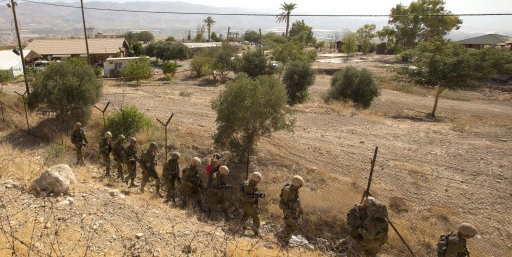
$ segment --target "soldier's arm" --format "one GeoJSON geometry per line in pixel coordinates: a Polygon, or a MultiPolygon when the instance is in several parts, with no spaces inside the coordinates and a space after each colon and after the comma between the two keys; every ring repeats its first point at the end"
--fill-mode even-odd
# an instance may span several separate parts
{"type": "Polygon", "coordinates": [[[88,141],[84,132],[82,130],[83,141],[86,143],[84,144],[88,144],[88,141]]]}

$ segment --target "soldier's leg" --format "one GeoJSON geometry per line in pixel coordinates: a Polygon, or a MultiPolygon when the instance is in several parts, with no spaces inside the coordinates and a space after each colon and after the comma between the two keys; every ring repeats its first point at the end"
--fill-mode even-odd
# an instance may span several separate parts
{"type": "Polygon", "coordinates": [[[152,176],[155,180],[155,186],[156,192],[155,192],[157,197],[163,197],[163,195],[161,195],[160,190],[161,185],[161,181],[156,170],[153,170],[152,172],[152,176]]]}
{"type": "Polygon", "coordinates": [[[143,192],[144,192],[144,188],[149,179],[150,175],[150,171],[144,171],[143,174],[141,185],[140,191],[143,192]]]}
{"type": "Polygon", "coordinates": [[[111,176],[110,172],[111,168],[110,157],[109,155],[103,155],[103,159],[105,167],[106,172],[106,176],[109,177],[111,176]]]}
{"type": "Polygon", "coordinates": [[[170,200],[175,204],[176,202],[175,197],[176,199],[176,179],[177,178],[173,177],[172,178],[168,180],[167,185],[167,199],[170,200]]]}
{"type": "Polygon", "coordinates": [[[251,207],[243,203],[242,207],[243,215],[242,213],[241,224],[242,229],[245,229],[246,227],[246,223],[250,216],[250,211],[249,208],[251,207]]]}
{"type": "Polygon", "coordinates": [[[231,218],[229,214],[229,206],[227,201],[225,197],[226,196],[222,196],[221,201],[221,206],[224,214],[225,220],[225,221],[229,221],[231,218]]]}
{"type": "Polygon", "coordinates": [[[136,187],[135,183],[134,183],[136,176],[136,163],[129,163],[129,173],[130,187],[136,187]]]}
{"type": "Polygon", "coordinates": [[[258,211],[256,207],[257,206],[251,206],[250,211],[250,213],[249,213],[251,217],[253,222],[252,226],[253,232],[257,235],[259,235],[260,220],[259,218],[258,211]]]}
{"type": "Polygon", "coordinates": [[[76,146],[75,144],[76,150],[76,161],[78,165],[83,164],[82,148],[83,147],[77,144],[76,146]]]}
{"type": "Polygon", "coordinates": [[[116,161],[117,167],[117,178],[122,179],[120,180],[124,180],[123,167],[122,161],[116,161]]]}

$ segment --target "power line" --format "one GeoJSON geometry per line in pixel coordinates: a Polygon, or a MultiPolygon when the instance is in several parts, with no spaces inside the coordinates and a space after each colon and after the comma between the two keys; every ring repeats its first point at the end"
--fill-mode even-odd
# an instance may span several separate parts
{"type": "MultiPolygon", "coordinates": [[[[405,17],[428,16],[467,16],[512,16],[512,13],[464,13],[460,14],[442,14],[402,15],[380,14],[292,14],[289,16],[296,17],[405,17]]],[[[96,7],[84,7],[84,9],[91,10],[104,11],[119,12],[140,13],[163,14],[193,15],[201,15],[224,16],[244,16],[267,17],[275,17],[279,15],[277,14],[251,13],[225,13],[203,12],[186,12],[164,11],[133,10],[125,9],[100,8],[96,7]]],[[[76,6],[52,3],[47,3],[35,1],[27,0],[22,0],[23,2],[59,7],[80,9],[82,7],[76,6]]]]}

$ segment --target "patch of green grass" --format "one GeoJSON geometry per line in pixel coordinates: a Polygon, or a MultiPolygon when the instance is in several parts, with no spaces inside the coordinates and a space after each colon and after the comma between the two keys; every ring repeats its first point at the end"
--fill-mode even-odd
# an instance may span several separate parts
{"type": "Polygon", "coordinates": [[[192,92],[186,91],[182,91],[178,94],[183,97],[188,97],[192,96],[192,92]]]}

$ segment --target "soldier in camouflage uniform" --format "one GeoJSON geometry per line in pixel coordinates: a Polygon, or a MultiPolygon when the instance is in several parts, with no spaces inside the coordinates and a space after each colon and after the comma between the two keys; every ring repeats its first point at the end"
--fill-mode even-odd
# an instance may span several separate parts
{"type": "Polygon", "coordinates": [[[111,132],[107,131],[104,136],[105,137],[102,137],[99,143],[99,152],[102,157],[105,167],[106,172],[105,176],[110,178],[111,174],[110,175],[111,165],[110,154],[112,151],[112,145],[111,140],[112,136],[111,132]]]}
{"type": "Polygon", "coordinates": [[[201,197],[202,187],[202,183],[199,177],[199,169],[201,164],[201,160],[197,157],[194,157],[191,164],[186,167],[182,172],[182,206],[184,209],[187,205],[190,198],[196,198],[197,204],[200,210],[202,208],[202,202],[201,197]]]}
{"type": "Polygon", "coordinates": [[[282,188],[280,198],[279,206],[283,211],[284,227],[279,236],[280,241],[284,244],[288,244],[288,243],[291,238],[292,234],[298,230],[299,226],[298,221],[303,212],[301,206],[299,198],[299,190],[303,185],[304,181],[302,177],[298,176],[293,176],[291,184],[287,184],[282,188]]]}
{"type": "Polygon", "coordinates": [[[242,182],[240,189],[240,198],[243,215],[241,220],[242,234],[246,228],[246,223],[249,218],[252,218],[252,229],[255,235],[259,236],[260,220],[258,214],[258,206],[259,198],[261,198],[265,195],[258,191],[257,187],[258,183],[262,180],[262,175],[258,172],[253,172],[248,180],[242,182]]]}
{"type": "Polygon", "coordinates": [[[219,205],[221,206],[226,222],[230,219],[228,211],[228,203],[226,200],[226,190],[231,188],[226,182],[226,178],[229,173],[229,170],[227,166],[221,166],[211,177],[210,186],[207,191],[208,197],[208,216],[212,219],[212,212],[215,207],[219,205]]]}
{"type": "Polygon", "coordinates": [[[181,183],[180,172],[179,162],[178,161],[180,157],[180,152],[173,152],[170,159],[164,164],[162,176],[165,185],[167,189],[166,199],[166,203],[172,201],[176,205],[176,182],[181,183]]]}
{"type": "Polygon", "coordinates": [[[130,143],[128,147],[126,147],[124,155],[127,168],[128,175],[125,180],[126,185],[130,182],[129,187],[136,187],[135,183],[134,183],[136,176],[136,165],[139,158],[137,154],[138,150],[137,149],[137,140],[134,137],[130,138],[130,143]]]}
{"type": "Polygon", "coordinates": [[[457,233],[451,231],[449,234],[440,236],[440,239],[438,243],[438,257],[469,257],[470,254],[467,248],[467,239],[470,239],[479,233],[473,225],[466,223],[462,223],[459,227],[457,233]]]}
{"type": "Polygon", "coordinates": [[[83,130],[81,127],[81,123],[80,122],[76,122],[75,124],[75,128],[72,133],[71,136],[71,142],[75,145],[76,151],[76,161],[77,165],[84,165],[83,153],[82,152],[82,147],[86,146],[88,143],[87,139],[83,130]]]}
{"type": "MultiPolygon", "coordinates": [[[[349,224],[352,229],[357,229],[354,239],[354,247],[356,251],[362,252],[371,257],[377,256],[381,248],[388,240],[388,220],[387,222],[388,215],[386,206],[372,197],[365,197],[364,204],[367,210],[367,216],[362,225],[354,228],[349,224]]],[[[364,219],[365,214],[363,209],[360,214],[361,215],[360,219],[364,219]]],[[[353,233],[351,230],[351,237],[353,233]]]]}
{"type": "Polygon", "coordinates": [[[144,170],[143,172],[143,176],[141,184],[141,193],[144,193],[144,188],[148,181],[150,177],[154,178],[156,182],[155,186],[157,191],[155,193],[157,197],[164,197],[160,193],[160,179],[156,170],[157,162],[157,147],[156,143],[152,142],[149,146],[148,150],[141,156],[141,162],[144,170]]]}
{"type": "Polygon", "coordinates": [[[124,152],[125,150],[124,144],[125,140],[125,136],[121,134],[122,135],[119,135],[117,140],[113,146],[112,152],[117,168],[117,178],[123,180],[124,180],[123,165],[124,152]]]}

